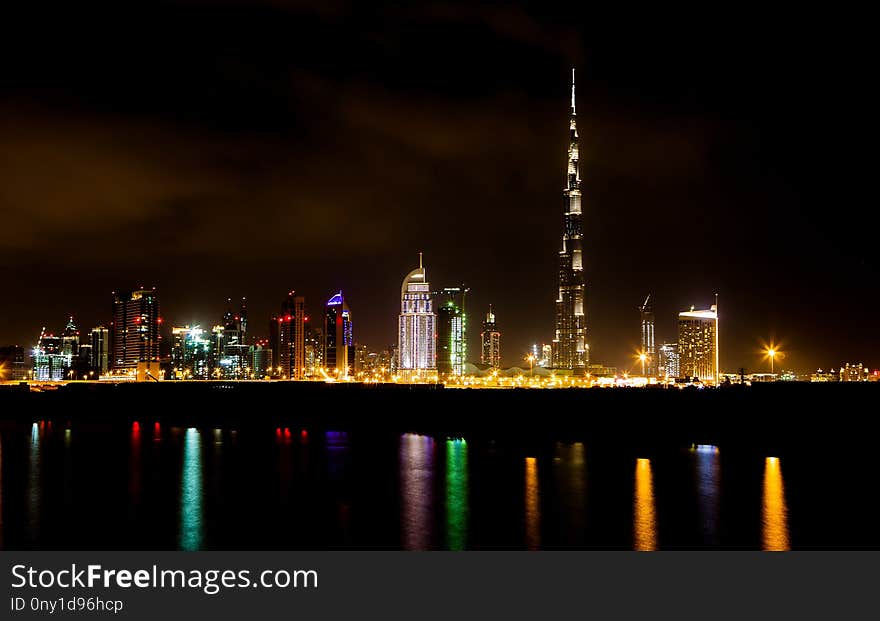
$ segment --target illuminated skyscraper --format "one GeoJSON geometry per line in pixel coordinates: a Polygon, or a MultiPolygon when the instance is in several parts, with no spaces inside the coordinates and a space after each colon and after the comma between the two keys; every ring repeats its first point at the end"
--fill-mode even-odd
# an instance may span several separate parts
{"type": "Polygon", "coordinates": [[[33,368],[33,379],[40,381],[60,381],[65,379],[69,365],[69,357],[63,354],[62,338],[45,332],[45,326],[41,332],[36,347],[32,350],[33,368]]]}
{"type": "Polygon", "coordinates": [[[68,366],[72,366],[72,360],[78,356],[79,350],[79,331],[74,320],[73,316],[69,316],[68,321],[62,334],[62,354],[68,358],[68,366]]]}
{"type": "Polygon", "coordinates": [[[555,336],[553,342],[553,367],[564,370],[584,370],[589,362],[589,349],[586,338],[586,326],[584,308],[585,289],[583,267],[581,185],[579,170],[578,136],[576,121],[574,70],[572,69],[570,120],[570,136],[566,185],[563,192],[564,224],[561,248],[559,252],[558,291],[555,316],[555,336]]]}
{"type": "Polygon", "coordinates": [[[324,365],[328,372],[341,378],[348,376],[353,369],[354,363],[354,345],[351,312],[340,291],[328,300],[325,307],[324,322],[324,365]]]}
{"type": "Polygon", "coordinates": [[[436,379],[437,362],[436,357],[436,316],[433,311],[432,296],[420,254],[420,266],[406,275],[401,287],[401,312],[399,316],[398,345],[398,359],[397,372],[406,379],[420,378],[429,380],[436,379]]]}
{"type": "Polygon", "coordinates": [[[113,311],[113,321],[111,325],[111,348],[112,356],[111,365],[114,371],[134,371],[140,362],[158,363],[160,338],[159,329],[161,321],[159,314],[159,302],[155,289],[150,290],[143,289],[127,292],[114,292],[113,311]]]}
{"type": "Polygon", "coordinates": [[[279,358],[282,376],[291,379],[301,379],[305,372],[305,319],[304,297],[296,296],[294,291],[290,291],[282,306],[279,339],[280,353],[279,358]]]}
{"type": "Polygon", "coordinates": [[[500,369],[500,360],[501,352],[500,343],[501,333],[497,330],[496,320],[492,305],[490,305],[486,318],[482,325],[481,338],[481,363],[488,366],[493,369],[500,369]]]}
{"type": "Polygon", "coordinates": [[[91,368],[100,374],[106,374],[109,369],[109,332],[107,328],[103,326],[98,326],[92,329],[90,337],[91,349],[91,353],[90,364],[91,368]]]}
{"type": "Polygon", "coordinates": [[[261,379],[271,376],[272,350],[268,339],[257,340],[250,348],[250,353],[251,361],[250,365],[252,378],[261,379]]]}
{"type": "Polygon", "coordinates": [[[215,378],[232,379],[249,377],[250,353],[246,338],[247,314],[246,303],[243,297],[239,311],[232,310],[231,298],[227,298],[227,309],[223,316],[223,323],[213,327],[214,344],[213,349],[213,373],[215,378]]]}
{"type": "Polygon", "coordinates": [[[678,343],[662,343],[658,349],[658,372],[660,377],[673,379],[680,377],[680,360],[678,347],[678,343]]]}
{"type": "Polygon", "coordinates": [[[639,307],[640,315],[641,349],[640,353],[646,356],[644,368],[646,377],[657,377],[657,358],[655,345],[654,326],[655,322],[653,309],[650,300],[650,295],[649,293],[643,304],[639,307]]]}
{"type": "Polygon", "coordinates": [[[718,371],[717,330],[718,321],[717,306],[713,304],[709,310],[694,310],[694,306],[688,311],[679,312],[679,334],[678,351],[680,359],[680,372],[682,377],[698,378],[703,382],[716,383],[718,371]]]}
{"type": "Polygon", "coordinates": [[[210,379],[211,375],[210,365],[212,357],[212,343],[206,331],[197,326],[191,327],[172,327],[172,345],[171,356],[173,377],[177,379],[210,379]]]}
{"type": "Polygon", "coordinates": [[[437,309],[437,369],[439,374],[461,376],[464,371],[464,365],[467,355],[465,299],[469,289],[463,286],[445,288],[437,294],[441,299],[437,309]]]}

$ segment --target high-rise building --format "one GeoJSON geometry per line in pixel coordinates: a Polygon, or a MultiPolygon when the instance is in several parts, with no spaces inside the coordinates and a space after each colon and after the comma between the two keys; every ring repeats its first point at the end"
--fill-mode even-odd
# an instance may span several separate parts
{"type": "Polygon", "coordinates": [[[172,348],[171,353],[173,378],[182,380],[195,379],[211,379],[212,342],[205,330],[198,326],[172,327],[172,348]]]}
{"type": "Polygon", "coordinates": [[[13,381],[26,380],[28,375],[25,363],[24,347],[19,345],[0,346],[0,381],[13,381]]]}
{"type": "Polygon", "coordinates": [[[372,370],[372,366],[377,358],[377,353],[369,351],[366,345],[356,344],[354,348],[355,352],[354,371],[356,376],[366,374],[367,372],[372,370]]]}
{"type": "Polygon", "coordinates": [[[70,367],[72,364],[72,360],[78,357],[79,353],[79,331],[74,320],[73,316],[69,316],[67,323],[62,333],[62,354],[68,358],[71,362],[70,367]]]}
{"type": "Polygon", "coordinates": [[[717,338],[718,314],[716,305],[712,305],[709,310],[695,310],[693,305],[689,311],[679,312],[679,330],[678,351],[680,358],[680,373],[682,377],[697,378],[703,382],[718,383],[718,357],[717,338]]]}
{"type": "Polygon", "coordinates": [[[109,332],[107,328],[103,326],[97,326],[91,330],[90,337],[91,350],[90,365],[91,369],[101,374],[106,374],[109,369],[109,332]]]}
{"type": "Polygon", "coordinates": [[[232,307],[231,298],[227,298],[227,309],[224,314],[222,324],[213,327],[214,344],[213,349],[213,373],[215,377],[226,379],[240,379],[249,376],[250,353],[246,337],[247,311],[244,297],[239,308],[236,312],[232,307]]]}
{"type": "Polygon", "coordinates": [[[678,343],[662,343],[658,349],[658,371],[659,377],[674,379],[680,377],[680,360],[678,347],[678,343]]]}
{"type": "Polygon", "coordinates": [[[279,337],[280,354],[279,359],[282,377],[289,379],[301,379],[305,373],[305,308],[304,297],[295,295],[295,291],[290,291],[282,304],[279,337]]]}
{"type": "Polygon", "coordinates": [[[63,342],[62,338],[46,332],[44,327],[37,342],[37,344],[32,351],[33,373],[33,379],[39,381],[60,381],[65,379],[71,362],[69,356],[63,355],[63,342]]]}
{"type": "Polygon", "coordinates": [[[324,319],[324,365],[327,372],[339,377],[347,377],[353,370],[355,359],[351,311],[348,306],[341,291],[340,291],[328,300],[325,306],[324,319]]]}
{"type": "Polygon", "coordinates": [[[390,375],[396,375],[399,362],[398,349],[397,344],[391,344],[386,348],[379,351],[374,362],[374,369],[378,370],[379,374],[382,379],[386,379],[390,375]]]}
{"type": "Polygon", "coordinates": [[[248,315],[246,303],[246,297],[242,297],[237,317],[238,325],[240,332],[241,343],[246,344],[248,339],[247,337],[248,329],[248,315]]]}
{"type": "Polygon", "coordinates": [[[465,309],[465,298],[469,289],[463,285],[459,287],[449,287],[436,294],[441,297],[437,309],[437,322],[436,326],[437,340],[437,370],[440,375],[452,375],[459,376],[463,375],[467,354],[467,323],[465,309]]]}
{"type": "Polygon", "coordinates": [[[564,224],[561,248],[559,252],[558,291],[555,314],[555,336],[553,342],[553,367],[562,370],[585,370],[589,362],[589,348],[586,337],[585,304],[585,288],[583,267],[581,184],[579,173],[579,149],[576,119],[574,69],[572,69],[570,120],[570,129],[566,186],[563,192],[564,224]]]}
{"type": "Polygon", "coordinates": [[[537,362],[537,366],[544,368],[548,368],[552,366],[552,344],[541,344],[541,354],[538,358],[537,362]]]}
{"type": "Polygon", "coordinates": [[[73,365],[76,371],[76,377],[79,379],[94,379],[94,371],[91,366],[92,355],[91,351],[92,347],[90,342],[79,344],[79,350],[77,358],[74,359],[73,365]]]}
{"type": "Polygon", "coordinates": [[[270,376],[274,377],[280,374],[280,328],[283,318],[277,315],[271,315],[268,326],[269,342],[269,347],[272,353],[271,358],[271,363],[270,376]]]}
{"type": "Polygon", "coordinates": [[[498,369],[501,365],[501,353],[500,344],[501,334],[497,328],[496,319],[492,305],[490,305],[485,319],[482,325],[481,336],[481,363],[488,366],[493,369],[498,369]]]}
{"type": "Polygon", "coordinates": [[[641,349],[640,354],[645,355],[644,372],[647,377],[657,377],[657,358],[655,346],[655,342],[654,325],[655,325],[654,314],[650,299],[649,293],[643,304],[639,308],[640,316],[641,349]]]}
{"type": "Polygon", "coordinates": [[[263,379],[272,375],[271,367],[272,361],[272,349],[268,339],[262,339],[257,341],[250,347],[251,359],[250,368],[251,366],[251,377],[258,379],[263,379]]]}
{"type": "Polygon", "coordinates": [[[139,363],[158,363],[159,359],[160,334],[159,330],[161,322],[158,298],[155,289],[149,290],[145,289],[123,292],[114,292],[113,309],[113,321],[111,325],[111,366],[113,370],[129,372],[137,369],[139,363]]]}
{"type": "Polygon", "coordinates": [[[436,316],[433,310],[432,295],[420,254],[420,266],[408,273],[401,286],[401,312],[399,316],[398,345],[398,363],[396,371],[407,380],[414,379],[432,380],[436,378],[437,361],[436,356],[436,316]]]}
{"type": "MultiPolygon", "coordinates": [[[[310,322],[307,314],[304,321],[305,330],[304,341],[305,373],[306,377],[316,377],[320,375],[320,369],[324,368],[325,354],[324,350],[325,336],[323,326],[323,322],[310,322]]],[[[349,366],[351,366],[351,361],[349,358],[349,366]]]]}
{"type": "MultiPolygon", "coordinates": [[[[546,368],[552,368],[553,364],[552,365],[553,360],[552,356],[553,348],[552,344],[541,343],[543,344],[533,343],[531,346],[529,351],[534,359],[533,363],[535,367],[546,368]]],[[[587,370],[589,369],[589,365],[587,365],[587,370]]]]}

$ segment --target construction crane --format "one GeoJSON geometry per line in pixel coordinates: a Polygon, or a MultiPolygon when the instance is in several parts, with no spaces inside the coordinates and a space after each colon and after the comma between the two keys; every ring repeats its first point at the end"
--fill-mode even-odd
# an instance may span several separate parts
{"type": "Polygon", "coordinates": [[[42,341],[44,337],[46,328],[47,327],[43,326],[39,337],[38,340],[35,350],[40,351],[42,347],[42,341]]]}

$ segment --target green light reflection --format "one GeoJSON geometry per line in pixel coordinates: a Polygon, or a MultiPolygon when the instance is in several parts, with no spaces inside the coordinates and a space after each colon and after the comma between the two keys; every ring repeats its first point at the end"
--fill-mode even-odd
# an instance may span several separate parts
{"type": "Polygon", "coordinates": [[[446,528],[446,548],[450,550],[462,550],[467,548],[468,521],[469,515],[468,490],[468,446],[464,440],[456,440],[448,439],[446,445],[446,515],[447,519],[446,528]]]}

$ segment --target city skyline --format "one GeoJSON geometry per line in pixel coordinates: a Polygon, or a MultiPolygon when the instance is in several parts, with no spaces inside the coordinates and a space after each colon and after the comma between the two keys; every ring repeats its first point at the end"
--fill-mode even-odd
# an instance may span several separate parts
{"type": "MultiPolygon", "coordinates": [[[[421,265],[406,275],[401,292],[402,309],[429,317],[428,332],[434,332],[434,338],[419,334],[408,338],[399,333],[400,341],[377,345],[360,342],[353,337],[351,311],[340,290],[313,311],[304,297],[291,290],[282,304],[282,314],[272,314],[266,323],[269,330],[248,332],[247,298],[242,297],[239,312],[232,311],[231,298],[226,298],[226,309],[219,322],[210,320],[193,324],[166,323],[160,312],[156,287],[112,294],[114,312],[135,302],[135,314],[121,323],[123,331],[147,334],[136,337],[138,353],[125,356],[113,351],[126,348],[114,334],[114,321],[107,322],[111,326],[97,325],[81,334],[74,315],[68,315],[64,329],[56,332],[44,324],[34,348],[24,344],[3,345],[4,349],[18,347],[22,349],[25,364],[35,380],[70,380],[69,371],[75,371],[77,379],[94,379],[109,369],[117,372],[134,371],[136,361],[156,361],[146,372],[160,373],[158,364],[168,365],[169,379],[260,379],[258,375],[243,372],[255,355],[265,362],[253,365],[267,371],[267,377],[302,379],[317,379],[347,368],[355,380],[356,350],[375,356],[391,356],[399,363],[401,342],[414,338],[427,348],[426,361],[434,350],[434,362],[423,362],[411,368],[431,370],[428,375],[418,374],[415,379],[424,380],[436,376],[468,375],[464,364],[481,364],[491,369],[544,367],[550,371],[570,371],[553,368],[549,343],[533,343],[529,352],[515,356],[513,364],[489,364],[484,360],[486,344],[484,333],[488,324],[495,331],[495,312],[492,304],[478,334],[472,335],[466,330],[463,297],[470,289],[463,286],[432,290],[429,283],[424,283],[427,270],[421,265]],[[191,338],[204,369],[214,368],[215,373],[180,374],[183,357],[190,355],[184,344],[191,338]],[[461,345],[441,346],[451,335],[440,328],[444,321],[442,307],[456,309],[450,327],[458,321],[461,345]],[[340,365],[331,360],[334,337],[343,339],[344,362],[340,365]],[[327,338],[328,316],[340,332],[327,338]],[[236,365],[235,373],[217,374],[224,365],[236,365]],[[467,349],[470,339],[479,339],[476,352],[467,349]],[[308,318],[314,312],[321,326],[316,329],[308,318]],[[317,357],[308,351],[312,342],[321,349],[317,357]],[[299,372],[293,371],[295,358],[303,361],[299,372]],[[446,358],[453,351],[464,351],[464,356],[446,358]],[[537,347],[544,347],[545,361],[536,352],[537,347]],[[421,302],[407,302],[413,292],[421,302]],[[336,306],[342,307],[344,315],[336,316],[336,306]],[[150,305],[142,308],[141,299],[149,299],[150,305]],[[82,363],[70,365],[79,355],[82,363]],[[55,363],[65,368],[51,371],[55,363]],[[117,363],[109,361],[115,354],[117,363]]],[[[630,376],[685,379],[691,377],[717,384],[723,376],[738,377],[742,371],[748,375],[766,376],[774,372],[773,357],[780,362],[789,356],[787,345],[778,341],[766,341],[752,352],[756,362],[754,367],[727,368],[720,364],[717,327],[721,316],[715,303],[705,309],[698,309],[693,305],[678,312],[678,329],[665,341],[655,345],[653,304],[650,293],[639,307],[641,345],[627,357],[623,367],[596,363],[579,374],[630,376]],[[692,335],[686,323],[693,320],[711,322],[708,333],[700,329],[692,335]],[[675,360],[667,359],[670,349],[675,360]]],[[[844,377],[852,364],[868,374],[877,374],[860,359],[852,361],[841,360],[810,369],[778,363],[775,372],[784,378],[821,381],[833,376],[844,377]]],[[[400,379],[412,379],[405,372],[400,379]]],[[[4,356],[13,356],[10,349],[4,356]]]]}
{"type": "MultiPolygon", "coordinates": [[[[858,191],[861,161],[836,157],[839,136],[856,135],[849,99],[837,97],[842,73],[816,75],[814,62],[787,63],[784,86],[772,61],[797,44],[797,34],[758,36],[746,53],[739,52],[737,29],[709,35],[662,22],[666,29],[640,28],[624,50],[590,13],[473,6],[468,20],[384,7],[381,20],[360,24],[310,6],[248,10],[231,2],[214,16],[216,29],[196,29],[202,14],[184,4],[163,6],[143,20],[178,24],[161,56],[148,55],[141,35],[100,28],[88,11],[68,15],[82,36],[48,26],[65,55],[39,50],[11,70],[1,94],[0,267],[4,275],[0,343],[31,346],[45,323],[59,333],[71,313],[83,331],[108,323],[106,295],[113,289],[158,286],[166,318],[178,325],[206,324],[226,297],[247,295],[252,318],[278,311],[278,299],[292,287],[314,306],[341,288],[357,311],[358,339],[376,348],[395,342],[398,275],[420,250],[430,257],[433,283],[467,282],[472,319],[491,303],[504,321],[504,364],[515,364],[535,344],[552,340],[560,182],[565,152],[564,106],[572,64],[577,66],[590,336],[592,359],[625,369],[639,346],[637,303],[651,290],[658,344],[676,341],[678,311],[709,307],[718,291],[723,309],[721,367],[759,370],[761,341],[785,343],[788,364],[805,371],[853,360],[880,367],[878,337],[866,328],[878,303],[876,252],[858,191]],[[244,25],[252,32],[274,31],[290,48],[240,34],[244,25]],[[197,57],[186,56],[195,35],[202,44],[197,57]],[[387,58],[384,44],[404,52],[387,58]],[[107,42],[118,52],[107,59],[107,42]]],[[[468,352],[479,351],[471,330],[468,352]]]]}

